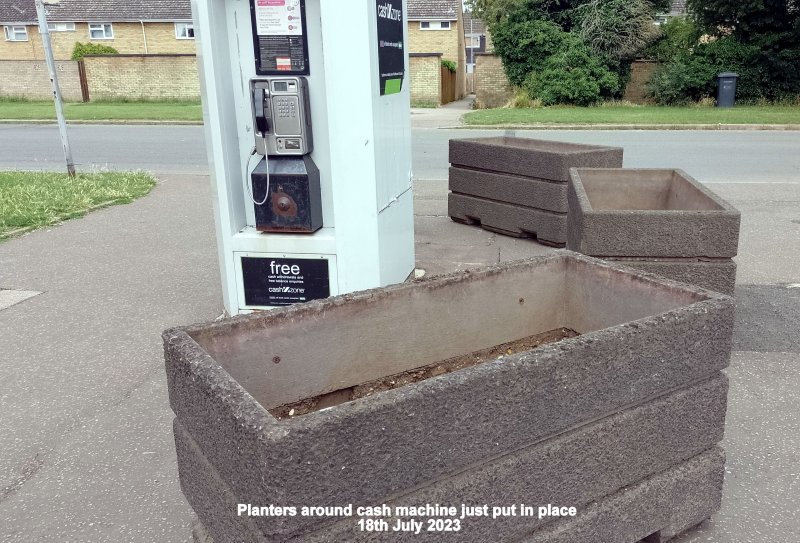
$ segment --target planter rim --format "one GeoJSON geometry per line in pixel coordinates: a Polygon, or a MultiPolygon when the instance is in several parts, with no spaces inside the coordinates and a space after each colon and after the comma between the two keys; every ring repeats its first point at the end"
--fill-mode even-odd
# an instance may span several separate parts
{"type": "Polygon", "coordinates": [[[639,216],[652,216],[701,215],[740,216],[740,212],[725,200],[680,168],[578,168],[574,167],[569,169],[571,182],[574,186],[580,207],[587,213],[605,215],[635,214],[639,216]],[[623,175],[637,171],[654,173],[652,172],[670,173],[675,174],[683,178],[692,186],[696,188],[706,197],[722,209],[712,210],[654,210],[604,209],[598,210],[594,209],[588,196],[581,178],[581,172],[609,172],[611,171],[624,172],[623,175]]]}
{"type": "Polygon", "coordinates": [[[734,305],[733,298],[713,291],[667,279],[662,277],[565,250],[560,250],[556,254],[433,277],[383,288],[364,291],[248,315],[242,315],[209,324],[196,324],[168,329],[162,335],[169,347],[178,351],[182,359],[194,367],[192,373],[228,407],[233,417],[243,426],[256,430],[266,441],[277,441],[290,433],[336,424],[365,410],[373,411],[392,406],[400,397],[434,394],[442,387],[460,386],[484,378],[489,374],[496,377],[512,371],[518,372],[525,366],[534,368],[552,358],[612,334],[635,334],[639,328],[656,326],[665,321],[675,322],[689,318],[690,308],[734,305]],[[217,362],[190,334],[196,332],[242,326],[262,328],[270,321],[280,319],[292,319],[320,312],[354,300],[370,299],[377,293],[388,289],[398,291],[416,288],[421,283],[445,285],[479,275],[489,276],[510,268],[529,266],[534,262],[554,262],[560,260],[572,260],[599,266],[696,297],[695,301],[677,308],[539,347],[504,357],[502,362],[490,360],[458,371],[430,378],[290,419],[278,420],[217,362]]]}
{"type": "Polygon", "coordinates": [[[566,155],[583,154],[589,152],[611,150],[619,150],[623,147],[608,145],[586,144],[540,139],[542,138],[531,138],[516,136],[490,136],[475,138],[460,138],[450,141],[476,143],[488,146],[511,148],[531,151],[546,152],[555,152],[566,155]],[[563,150],[553,151],[549,149],[535,148],[527,148],[519,146],[507,145],[503,142],[532,142],[557,146],[555,145],[566,147],[563,150]]]}

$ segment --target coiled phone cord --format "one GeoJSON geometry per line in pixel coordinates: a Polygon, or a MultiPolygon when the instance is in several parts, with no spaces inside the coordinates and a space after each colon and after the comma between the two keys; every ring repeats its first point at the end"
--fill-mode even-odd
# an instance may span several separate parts
{"type": "MultiPolygon", "coordinates": [[[[244,179],[247,192],[251,200],[255,205],[260,206],[264,205],[270,197],[270,178],[268,157],[264,156],[266,163],[266,171],[267,183],[265,197],[261,202],[257,202],[254,197],[251,181],[252,180],[248,179],[249,175],[246,175],[244,179]]],[[[250,166],[252,157],[256,155],[258,150],[254,146],[247,162],[247,171],[250,175],[250,166]]]]}

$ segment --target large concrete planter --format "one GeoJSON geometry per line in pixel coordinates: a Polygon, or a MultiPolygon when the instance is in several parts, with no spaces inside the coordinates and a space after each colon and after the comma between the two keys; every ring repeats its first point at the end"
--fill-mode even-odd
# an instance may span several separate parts
{"type": "Polygon", "coordinates": [[[567,187],[570,167],[598,167],[609,168],[622,166],[623,150],[619,148],[509,137],[450,140],[450,159],[448,212],[453,220],[467,224],[479,224],[485,229],[516,237],[535,237],[539,241],[550,245],[563,246],[566,241],[567,187]]]}
{"type": "Polygon", "coordinates": [[[665,540],[709,517],[720,505],[724,459],[720,449],[726,406],[727,381],[721,370],[728,365],[734,309],[732,299],[571,253],[557,255],[350,295],[211,324],[170,330],[164,333],[166,365],[181,483],[184,494],[215,541],[497,541],[563,542],[665,540]],[[563,519],[522,517],[464,519],[460,533],[382,533],[358,531],[357,518],[237,517],[236,504],[267,506],[337,505],[512,504],[576,506],[577,516],[563,519]],[[337,397],[354,386],[518,339],[566,327],[581,335],[334,406],[337,397]],[[323,394],[329,408],[279,420],[272,414],[278,406],[323,394]]]}
{"type": "Polygon", "coordinates": [[[738,252],[740,212],[681,170],[657,169],[580,169],[572,169],[569,193],[569,219],[567,248],[584,254],[611,260],[670,278],[729,294],[733,294],[737,267],[732,259],[738,252]]]}

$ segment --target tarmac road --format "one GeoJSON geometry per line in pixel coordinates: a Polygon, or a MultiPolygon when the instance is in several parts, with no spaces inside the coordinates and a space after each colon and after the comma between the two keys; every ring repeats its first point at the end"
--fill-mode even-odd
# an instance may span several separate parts
{"type": "MultiPolygon", "coordinates": [[[[625,167],[659,167],[682,168],[702,182],[800,182],[800,132],[789,131],[528,131],[442,129],[414,128],[413,133],[413,164],[416,179],[447,179],[447,143],[449,139],[505,135],[510,135],[586,143],[615,145],[625,147],[625,167]]],[[[80,170],[103,169],[140,169],[165,174],[203,174],[208,172],[203,126],[149,125],[70,125],[69,130],[75,160],[80,170]]],[[[49,170],[62,170],[63,157],[56,125],[10,125],[0,125],[0,169],[49,170]]]]}
{"type": "MultiPolygon", "coordinates": [[[[0,244],[0,287],[42,293],[0,312],[0,522],[0,542],[19,543],[55,541],[189,543],[193,515],[178,486],[160,336],[164,328],[213,319],[222,311],[210,191],[201,126],[70,126],[77,161],[93,155],[97,167],[149,169],[162,176],[152,194],[129,205],[117,206],[0,244]],[[190,175],[163,175],[179,171],[190,175]]],[[[800,528],[798,472],[800,444],[798,369],[800,362],[800,174],[800,132],[547,132],[525,132],[536,137],[624,145],[627,166],[682,167],[742,211],[735,327],[725,447],[728,458],[722,510],[712,520],[676,539],[674,543],[796,543],[800,528]]],[[[414,129],[417,265],[432,274],[546,253],[550,248],[453,223],[446,215],[448,138],[504,133],[493,131],[414,129]]],[[[56,126],[0,125],[0,168],[62,169],[56,126]]]]}

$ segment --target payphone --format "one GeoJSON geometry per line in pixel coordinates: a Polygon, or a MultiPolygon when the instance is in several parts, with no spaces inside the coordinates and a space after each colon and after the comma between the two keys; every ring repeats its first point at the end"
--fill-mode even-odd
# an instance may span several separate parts
{"type": "Polygon", "coordinates": [[[252,79],[251,90],[253,97],[253,110],[257,152],[261,155],[278,156],[305,155],[313,151],[313,134],[311,127],[308,86],[307,80],[302,77],[273,77],[262,79],[252,79]]]}
{"type": "Polygon", "coordinates": [[[313,150],[313,144],[307,82],[304,77],[270,77],[251,80],[252,109],[255,143],[255,152],[263,157],[250,175],[251,188],[250,195],[254,206],[255,226],[258,231],[274,233],[312,233],[322,228],[322,208],[319,170],[309,155],[313,150]]]}

